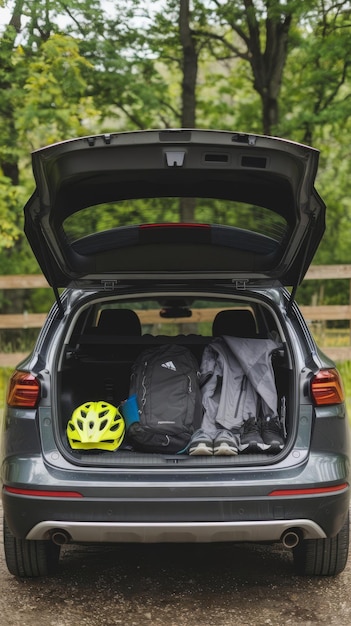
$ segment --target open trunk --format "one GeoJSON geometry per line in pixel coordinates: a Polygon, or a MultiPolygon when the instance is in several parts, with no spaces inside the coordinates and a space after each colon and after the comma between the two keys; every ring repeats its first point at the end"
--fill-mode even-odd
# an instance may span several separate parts
{"type": "Polygon", "coordinates": [[[173,296],[124,301],[115,300],[93,301],[73,321],[61,352],[57,376],[57,406],[59,442],[64,455],[78,464],[100,466],[173,464],[200,465],[274,463],[287,453],[294,429],[292,421],[293,409],[293,380],[290,355],[282,333],[282,326],[277,313],[265,303],[247,299],[230,301],[216,298],[173,296]],[[147,348],[171,344],[186,346],[195,356],[200,369],[204,349],[215,337],[223,335],[238,337],[273,339],[277,346],[271,357],[277,394],[277,412],[282,421],[285,432],[284,449],[277,454],[240,454],[235,457],[193,457],[186,454],[159,454],[137,452],[129,445],[127,436],[117,451],[90,450],[72,450],[68,442],[66,428],[74,409],[88,401],[103,400],[117,406],[129,397],[131,369],[138,355],[147,348]],[[227,309],[231,311],[230,327],[216,327],[214,320],[218,312],[227,309]],[[125,316],[126,310],[133,310],[138,316],[139,328],[131,327],[125,316]]]}

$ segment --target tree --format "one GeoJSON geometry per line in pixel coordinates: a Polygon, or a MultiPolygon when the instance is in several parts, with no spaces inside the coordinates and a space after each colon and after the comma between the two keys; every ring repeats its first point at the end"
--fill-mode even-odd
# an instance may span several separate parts
{"type": "Polygon", "coordinates": [[[16,141],[16,133],[14,115],[13,113],[16,108],[18,96],[18,86],[13,78],[15,71],[13,59],[13,53],[15,48],[17,35],[21,27],[21,17],[23,9],[24,0],[16,0],[10,20],[1,38],[0,55],[0,131],[2,139],[2,147],[0,151],[0,165],[4,176],[9,178],[13,185],[18,185],[19,181],[18,164],[18,151],[16,141]]]}
{"type": "MultiPolygon", "coordinates": [[[[30,188],[24,189],[30,179],[30,172],[22,167],[25,175],[19,176],[19,163],[27,164],[30,150],[50,141],[55,141],[73,134],[81,134],[81,121],[88,118],[87,111],[82,102],[82,93],[85,88],[81,74],[81,66],[87,62],[80,57],[77,45],[71,37],[58,35],[57,17],[64,6],[60,1],[28,0],[15,0],[12,4],[12,14],[0,37],[0,129],[2,140],[0,151],[0,168],[2,173],[0,187],[0,209],[1,223],[0,248],[9,249],[15,245],[17,253],[22,245],[21,213],[24,199],[28,197],[30,188]]],[[[92,4],[76,0],[76,4],[86,8],[92,4]]],[[[19,261],[21,254],[17,254],[15,258],[19,261]]]]}
{"type": "MultiPolygon", "coordinates": [[[[184,128],[196,128],[196,92],[198,69],[198,59],[199,53],[196,38],[191,28],[189,0],[180,0],[179,7],[179,34],[182,52],[181,65],[182,72],[181,93],[181,126],[184,128]]],[[[190,222],[194,221],[196,206],[196,198],[181,198],[179,208],[181,221],[186,222],[190,222]]]]}
{"type": "Polygon", "coordinates": [[[249,63],[252,71],[253,83],[254,88],[260,96],[262,108],[262,126],[264,134],[270,134],[279,124],[279,98],[283,75],[288,53],[289,36],[294,12],[296,13],[296,2],[282,2],[278,0],[269,0],[265,2],[248,0],[241,2],[223,2],[219,0],[212,0],[217,10],[217,18],[222,29],[222,34],[212,34],[213,38],[220,42],[225,49],[232,55],[249,63]],[[230,27],[231,35],[227,32],[226,27],[230,27]]]}
{"type": "Polygon", "coordinates": [[[312,145],[315,139],[322,139],[326,129],[330,132],[338,132],[338,128],[349,118],[351,111],[351,94],[350,89],[351,67],[351,7],[349,2],[328,2],[316,2],[315,12],[311,13],[307,28],[299,27],[298,38],[299,45],[291,52],[286,70],[282,95],[284,118],[280,125],[280,133],[294,134],[302,142],[312,145]]]}
{"type": "Polygon", "coordinates": [[[22,106],[16,112],[16,126],[18,134],[23,139],[22,146],[26,143],[31,150],[59,140],[81,135],[87,133],[86,121],[98,115],[91,98],[87,93],[88,86],[84,77],[84,70],[91,67],[89,62],[80,55],[79,44],[76,39],[68,35],[55,33],[42,43],[36,55],[27,59],[20,48],[17,54],[17,63],[19,67],[23,66],[23,73],[26,77],[23,83],[24,96],[22,106]]]}

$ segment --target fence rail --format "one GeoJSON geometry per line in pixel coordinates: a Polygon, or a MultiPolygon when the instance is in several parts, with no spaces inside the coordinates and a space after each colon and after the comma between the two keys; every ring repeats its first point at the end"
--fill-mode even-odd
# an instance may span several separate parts
{"type": "MultiPolygon", "coordinates": [[[[341,306],[329,305],[319,305],[301,306],[301,310],[306,320],[313,322],[320,322],[346,320],[351,324],[351,265],[330,265],[326,266],[311,266],[304,280],[350,279],[349,296],[350,304],[341,306]]],[[[17,329],[40,328],[45,320],[46,314],[25,312],[21,314],[0,314],[0,329],[17,329]]],[[[44,277],[40,275],[14,275],[10,276],[0,276],[0,290],[44,288],[50,288],[44,277]]],[[[334,360],[351,360],[351,345],[343,346],[332,346],[322,347],[323,351],[334,360]]],[[[0,367],[13,367],[27,355],[22,353],[0,353],[0,367]]],[[[148,321],[158,321],[152,319],[152,312],[148,321]]]]}

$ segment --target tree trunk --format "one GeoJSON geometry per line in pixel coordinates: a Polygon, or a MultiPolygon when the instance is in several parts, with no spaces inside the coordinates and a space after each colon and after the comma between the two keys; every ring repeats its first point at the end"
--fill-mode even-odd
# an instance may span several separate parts
{"type": "Polygon", "coordinates": [[[196,89],[198,66],[198,53],[196,47],[196,43],[193,32],[190,26],[190,17],[189,0],[180,0],[179,17],[179,31],[182,50],[182,70],[183,74],[182,81],[182,98],[181,123],[183,128],[194,128],[196,121],[196,89]]]}
{"type": "Polygon", "coordinates": [[[266,135],[271,135],[273,131],[271,130],[278,126],[279,118],[278,96],[272,97],[264,93],[260,94],[261,98],[262,106],[262,113],[263,133],[266,135]]]}
{"type": "Polygon", "coordinates": [[[264,134],[270,135],[279,122],[279,108],[278,104],[284,69],[288,52],[288,37],[292,19],[291,14],[270,16],[269,4],[267,1],[267,16],[265,22],[265,50],[261,51],[260,23],[256,19],[255,10],[252,0],[246,0],[247,21],[249,34],[247,43],[250,55],[250,62],[254,78],[254,88],[260,96],[262,105],[262,121],[264,134]]]}
{"type": "MultiPolygon", "coordinates": [[[[196,90],[198,67],[198,54],[195,37],[190,25],[190,15],[189,0],[180,0],[179,11],[179,31],[182,50],[182,73],[183,71],[181,90],[181,124],[183,128],[195,128],[196,124],[196,90]]],[[[180,220],[183,222],[193,222],[195,214],[196,200],[193,198],[180,198],[180,220]]]]}

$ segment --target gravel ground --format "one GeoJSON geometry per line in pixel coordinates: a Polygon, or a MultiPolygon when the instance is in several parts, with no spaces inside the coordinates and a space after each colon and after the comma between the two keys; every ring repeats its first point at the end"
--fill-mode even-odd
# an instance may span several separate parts
{"type": "Polygon", "coordinates": [[[45,579],[21,580],[14,578],[7,571],[2,550],[0,547],[0,626],[257,626],[334,625],[351,626],[351,559],[345,571],[335,579],[299,578],[293,574],[291,554],[279,546],[238,545],[232,546],[216,544],[207,546],[195,545],[74,546],[63,549],[58,576],[45,579]]]}

